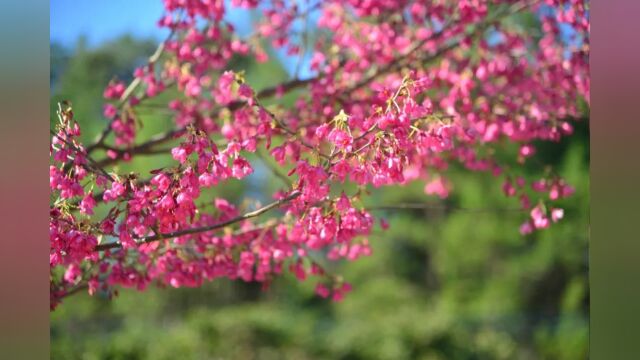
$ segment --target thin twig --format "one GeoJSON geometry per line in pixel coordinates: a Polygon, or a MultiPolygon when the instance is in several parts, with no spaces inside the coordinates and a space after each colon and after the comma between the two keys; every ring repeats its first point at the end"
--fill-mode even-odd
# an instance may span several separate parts
{"type": "MultiPolygon", "coordinates": [[[[141,83],[141,78],[135,77],[133,81],[129,84],[119,99],[118,106],[120,108],[124,106],[133,93],[141,83]]],[[[98,137],[95,142],[87,147],[87,153],[89,154],[102,145],[103,145],[107,137],[113,129],[112,126],[112,120],[108,124],[98,137]]],[[[152,55],[148,58],[148,64],[153,64],[159,60],[165,49],[165,43],[175,34],[175,29],[172,29],[166,39],[160,43],[152,55]]]]}
{"type": "Polygon", "coordinates": [[[283,182],[288,188],[292,188],[292,184],[291,179],[281,172],[280,169],[272,164],[266,155],[263,154],[261,150],[257,150],[255,154],[260,158],[265,165],[265,166],[269,168],[271,172],[283,182]]]}
{"type": "Polygon", "coordinates": [[[98,172],[114,182],[115,178],[109,174],[87,154],[82,151],[73,144],[68,141],[60,136],[51,131],[50,132],[53,136],[61,141],[73,149],[76,153],[81,155],[89,162],[91,166],[87,166],[86,164],[83,164],[86,170],[93,172],[98,172]]]}

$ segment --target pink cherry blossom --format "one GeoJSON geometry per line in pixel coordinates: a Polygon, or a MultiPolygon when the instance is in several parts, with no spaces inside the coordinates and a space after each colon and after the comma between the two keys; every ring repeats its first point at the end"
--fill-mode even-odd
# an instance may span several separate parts
{"type": "Polygon", "coordinates": [[[373,256],[376,244],[370,234],[377,219],[384,230],[389,222],[365,210],[365,198],[384,186],[405,186],[417,181],[424,189],[424,202],[430,194],[445,199],[457,188],[446,172],[452,166],[486,174],[524,211],[520,232],[524,235],[549,227],[565,216],[555,202],[571,196],[576,190],[553,169],[541,165],[535,181],[529,182],[522,176],[537,166],[535,144],[559,141],[574,134],[574,121],[583,115],[576,104],[589,101],[589,9],[582,1],[498,2],[320,1],[307,20],[321,30],[304,46],[300,43],[297,23],[305,16],[295,2],[250,0],[216,1],[167,0],[157,25],[173,34],[160,48],[162,55],[135,69],[132,85],[114,79],[105,87],[103,112],[108,123],[100,140],[83,144],[71,107],[61,104],[50,144],[50,227],[51,308],[80,286],[114,295],[119,287],[147,288],[151,283],[174,287],[194,287],[219,278],[260,282],[266,287],[287,271],[301,281],[314,281],[318,296],[340,302],[351,290],[351,286],[319,265],[324,261],[357,261],[364,256],[373,256]],[[235,58],[251,58],[260,63],[268,60],[266,45],[291,56],[310,59],[309,76],[276,84],[251,84],[252,74],[232,70],[235,58]],[[224,198],[212,199],[202,195],[206,188],[218,187],[230,181],[262,181],[263,171],[279,178],[279,189],[259,202],[252,196],[236,203],[224,198]],[[173,124],[150,138],[139,133],[146,120],[137,110],[147,102],[166,102],[173,124]],[[225,20],[231,7],[249,8],[261,14],[250,37],[242,36],[225,20]],[[170,153],[166,167],[149,171],[120,173],[119,163],[158,153],[170,153]],[[541,26],[535,31],[522,31],[501,21],[522,11],[536,18],[541,26]],[[578,47],[559,36],[561,27],[569,26],[582,41],[578,47]],[[484,22],[492,16],[492,30],[500,35],[496,44],[487,42],[484,22]],[[358,187],[358,192],[341,191],[358,187]]]}

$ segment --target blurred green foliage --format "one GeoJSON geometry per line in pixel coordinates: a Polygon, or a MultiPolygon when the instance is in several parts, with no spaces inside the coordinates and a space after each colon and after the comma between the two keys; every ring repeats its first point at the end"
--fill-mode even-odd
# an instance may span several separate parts
{"type": "MultiPolygon", "coordinates": [[[[445,202],[424,195],[422,183],[374,190],[370,203],[383,204],[425,202],[433,206],[426,210],[379,211],[392,225],[386,232],[378,227],[370,239],[374,254],[357,262],[332,264],[330,270],[343,275],[354,287],[343,303],[330,303],[313,295],[313,278],[301,283],[288,274],[274,282],[268,291],[261,291],[259,285],[219,280],[197,289],[150,289],[144,293],[124,289],[114,301],[82,294],[70,297],[51,316],[51,359],[455,359],[587,359],[588,350],[588,298],[589,150],[588,122],[583,121],[577,125],[576,135],[558,144],[540,144],[537,159],[551,165],[577,189],[575,195],[564,202],[565,220],[549,229],[523,238],[517,231],[526,214],[516,210],[517,202],[502,195],[500,183],[488,173],[471,173],[455,166],[449,172],[456,189],[445,202]]],[[[60,99],[71,100],[88,139],[92,139],[106,123],[100,113],[102,90],[114,74],[123,79],[154,50],[150,42],[124,38],[91,50],[79,45],[74,51],[52,44],[52,110],[60,99]]],[[[203,200],[220,193],[239,204],[246,195],[263,199],[277,184],[264,182],[266,169],[254,158],[257,168],[246,186],[236,181],[203,195],[203,200]]],[[[286,73],[275,61],[259,65],[240,58],[233,66],[246,70],[249,82],[258,89],[286,79],[286,73]]],[[[172,125],[168,115],[148,113],[142,138],[172,125]]],[[[169,160],[158,156],[145,158],[122,169],[161,167],[169,160]]],[[[532,180],[541,173],[539,164],[528,168],[532,180]]],[[[504,156],[512,156],[515,149],[506,148],[504,156]]]]}

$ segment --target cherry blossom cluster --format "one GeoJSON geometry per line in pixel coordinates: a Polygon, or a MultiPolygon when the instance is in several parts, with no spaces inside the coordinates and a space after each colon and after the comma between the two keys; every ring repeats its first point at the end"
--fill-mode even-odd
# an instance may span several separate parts
{"type": "MultiPolygon", "coordinates": [[[[80,130],[69,105],[60,104],[58,125],[51,138],[50,277],[52,310],[67,295],[86,290],[113,296],[119,287],[146,288],[150,283],[175,287],[194,287],[217,278],[268,283],[286,272],[303,282],[313,276],[318,296],[340,301],[352,286],[326,265],[344,259],[351,261],[373,254],[369,239],[377,221],[361,200],[374,188],[422,182],[426,196],[447,197],[456,187],[446,174],[452,163],[496,176],[506,196],[517,198],[524,214],[520,232],[526,235],[562,220],[565,211],[554,203],[575,191],[556,172],[545,170],[539,179],[529,183],[520,172],[522,165],[535,158],[537,142],[556,141],[573,134],[573,123],[581,118],[580,104],[589,105],[589,4],[577,0],[515,1],[407,1],[365,0],[307,2],[235,0],[229,5],[262,12],[250,35],[241,37],[227,17],[229,3],[221,0],[164,0],[165,13],[157,24],[171,32],[146,64],[136,69],[131,84],[115,79],[106,86],[104,115],[109,124],[93,144],[79,142],[80,130]],[[284,183],[268,204],[237,205],[224,198],[211,199],[206,192],[232,179],[242,180],[253,174],[259,156],[284,183]],[[259,89],[251,87],[242,72],[229,70],[235,57],[250,57],[261,63],[269,60],[268,49],[283,51],[314,75],[259,89]],[[145,141],[137,135],[141,122],[135,109],[169,90],[176,89],[178,95],[165,103],[175,122],[174,127],[145,141]],[[147,173],[117,174],[117,163],[166,151],[174,165],[147,173]],[[533,32],[511,19],[522,12],[535,18],[540,27],[533,32]],[[355,194],[339,190],[346,183],[357,185],[355,194]],[[289,93],[296,100],[288,107],[279,99],[289,93]],[[510,154],[512,161],[498,160],[497,151],[510,154]]],[[[389,226],[380,218],[381,229],[389,226]]]]}

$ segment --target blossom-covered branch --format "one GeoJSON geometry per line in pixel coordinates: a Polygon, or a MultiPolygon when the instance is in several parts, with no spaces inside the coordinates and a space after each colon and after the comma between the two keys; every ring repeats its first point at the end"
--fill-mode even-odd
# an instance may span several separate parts
{"type": "Polygon", "coordinates": [[[578,0],[513,1],[505,0],[426,1],[323,1],[301,9],[295,2],[250,0],[206,1],[164,0],[165,13],[157,24],[171,34],[127,84],[115,79],[104,90],[104,114],[109,124],[91,145],[83,146],[72,109],[61,104],[59,122],[51,138],[50,279],[52,309],[66,296],[85,290],[113,295],[118,287],[146,288],[151,283],[180,287],[195,286],[221,277],[268,284],[287,270],[303,281],[312,275],[318,295],[339,300],[352,288],[342,278],[324,271],[323,261],[356,260],[373,252],[369,239],[377,220],[372,211],[429,207],[423,204],[371,205],[365,208],[362,199],[379,187],[422,182],[426,196],[445,198],[456,188],[446,171],[454,164],[495,177],[506,197],[517,199],[514,216],[522,216],[521,235],[545,229],[565,216],[557,201],[573,194],[573,188],[554,169],[536,164],[536,143],[543,141],[557,142],[573,133],[573,124],[589,103],[589,4],[578,0]],[[213,196],[211,191],[232,179],[243,180],[255,173],[253,159],[261,160],[282,183],[267,205],[245,213],[228,199],[213,196]],[[270,60],[265,45],[299,59],[310,75],[255,90],[242,71],[231,71],[233,58],[246,57],[260,63],[270,60]],[[170,113],[174,125],[146,139],[140,139],[138,106],[170,113]],[[225,18],[229,6],[261,10],[263,17],[254,23],[252,36],[242,38],[225,18]],[[157,153],[171,155],[171,165],[149,172],[118,173],[117,163],[157,153]],[[541,169],[536,180],[525,180],[523,166],[530,162],[541,169]],[[278,207],[282,213],[265,224],[254,223],[257,217],[278,207]],[[522,12],[535,19],[533,26],[513,19],[522,12]],[[318,36],[299,35],[301,25],[318,36]],[[105,158],[94,159],[104,150],[105,158]]]}
{"type": "MultiPolygon", "coordinates": [[[[180,230],[169,233],[157,234],[140,238],[136,238],[136,245],[138,245],[155,241],[169,239],[186,235],[201,233],[223,228],[239,222],[259,216],[267,212],[272,209],[276,208],[300,195],[300,192],[294,191],[289,195],[282,199],[273,202],[265,206],[255,210],[216,224],[193,228],[180,230]]],[[[97,251],[103,251],[108,249],[121,248],[123,244],[116,242],[110,243],[100,244],[94,249],[97,251]]]]}

